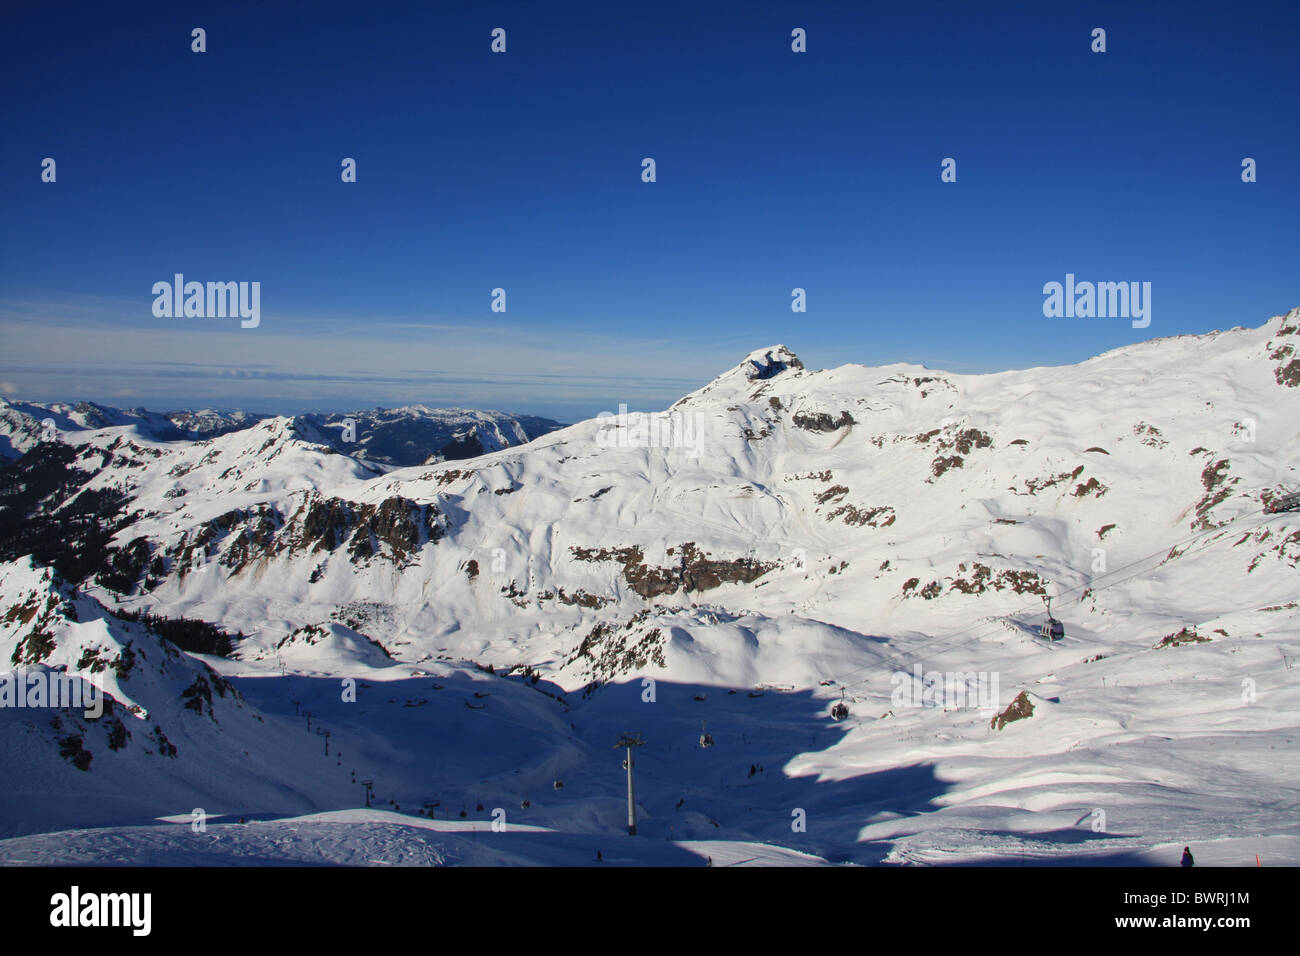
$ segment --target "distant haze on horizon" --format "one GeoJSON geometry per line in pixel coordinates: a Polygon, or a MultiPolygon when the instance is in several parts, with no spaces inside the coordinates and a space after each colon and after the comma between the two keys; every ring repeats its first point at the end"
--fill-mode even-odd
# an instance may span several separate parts
{"type": "MultiPolygon", "coordinates": [[[[741,363],[754,349],[745,349],[713,368],[701,371],[701,378],[643,378],[638,384],[639,400],[613,399],[603,405],[566,398],[547,400],[545,375],[532,376],[527,383],[512,381],[509,376],[485,376],[479,379],[435,373],[424,387],[418,381],[398,382],[395,376],[380,377],[400,399],[385,399],[382,394],[368,396],[350,389],[375,386],[352,380],[336,399],[310,400],[275,394],[276,378],[254,374],[211,375],[211,381],[228,383],[228,394],[236,394],[236,382],[245,384],[248,401],[223,401],[216,397],[195,399],[193,393],[156,391],[143,400],[135,400],[134,394],[96,395],[78,391],[71,395],[54,393],[51,386],[35,389],[40,395],[25,393],[12,381],[0,380],[0,397],[12,402],[67,403],[86,401],[122,409],[141,407],[154,412],[213,410],[226,412],[239,411],[277,416],[311,413],[328,414],[371,409],[421,405],[435,409],[464,408],[546,417],[568,424],[596,417],[603,412],[617,414],[622,404],[630,411],[660,411],[741,363]],[[492,399],[492,394],[521,396],[517,401],[492,399]],[[466,395],[485,395],[481,401],[467,401],[466,395]]],[[[825,369],[847,364],[878,366],[898,363],[922,366],[932,370],[961,374],[989,374],[1017,368],[961,368],[941,363],[903,358],[825,363],[811,359],[807,353],[785,342],[809,370],[825,369]]],[[[573,396],[579,387],[594,390],[619,386],[630,393],[629,385],[610,386],[616,376],[594,375],[563,379],[552,386],[560,395],[573,396]]],[[[1257,322],[1223,325],[1222,332],[1237,326],[1258,327],[1274,316],[1291,311],[1282,308],[1257,322]]],[[[159,381],[174,381],[183,374],[172,371],[159,381]]],[[[1081,356],[1076,362],[1043,364],[1077,364],[1103,353],[1081,356]]],[[[0,363],[3,373],[12,376],[12,364],[0,363]]],[[[690,367],[703,367],[704,362],[696,356],[690,367]]],[[[1151,341],[1170,336],[1154,335],[1138,341],[1151,341]]],[[[311,382],[321,382],[326,377],[318,374],[311,382]]],[[[291,378],[288,386],[302,385],[291,378]]],[[[778,345],[775,341],[759,348],[778,345]]]]}

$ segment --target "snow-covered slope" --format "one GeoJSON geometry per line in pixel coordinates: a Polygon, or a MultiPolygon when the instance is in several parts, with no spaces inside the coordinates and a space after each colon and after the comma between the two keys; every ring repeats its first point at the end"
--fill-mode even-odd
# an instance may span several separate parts
{"type": "Polygon", "coordinates": [[[55,673],[82,679],[104,692],[103,713],[97,716],[85,707],[17,706],[14,698],[0,708],[0,763],[6,778],[0,790],[0,814],[6,833],[38,831],[75,821],[79,826],[150,819],[164,813],[190,814],[193,809],[254,804],[278,812],[301,812],[350,799],[347,779],[332,761],[303,748],[301,730],[288,720],[264,716],[212,668],[159,636],[148,624],[119,618],[30,561],[0,564],[0,651],[8,672],[30,682],[55,673]]]}
{"type": "Polygon", "coordinates": [[[310,421],[277,419],[203,443],[164,443],[97,430],[59,456],[39,449],[5,470],[5,556],[53,564],[106,605],[211,621],[248,636],[219,668],[265,710],[284,708],[280,680],[328,681],[378,667],[395,680],[486,680],[512,694],[480,712],[472,695],[451,703],[463,726],[528,725],[526,758],[503,727],[485,732],[483,754],[440,736],[445,774],[436,782],[408,764],[408,712],[382,731],[323,693],[316,710],[341,734],[388,741],[392,801],[420,805],[435,790],[481,817],[477,790],[524,810],[522,822],[569,831],[618,828],[620,779],[606,765],[613,736],[631,727],[645,732],[638,791],[656,833],[777,844],[833,861],[1157,859],[1169,844],[1222,840],[1226,859],[1259,840],[1296,863],[1294,743],[1300,702],[1291,665],[1300,642],[1300,513],[1264,514],[1263,503],[1300,481],[1300,309],[1261,327],[1142,342],[1072,366],[970,376],[905,365],[810,370],[784,345],[762,349],[661,414],[591,420],[475,458],[379,472],[334,450],[310,421]],[[980,673],[997,679],[996,706],[911,706],[898,695],[918,666],[924,673],[980,673]],[[1068,636],[1053,644],[1035,637],[1047,595],[1068,636]],[[852,714],[840,723],[828,715],[842,697],[852,714]],[[1016,699],[1015,721],[989,726],[1016,699]],[[792,811],[806,811],[807,829],[791,830],[792,811]],[[563,773],[565,790],[537,797],[563,773]],[[698,746],[703,720],[716,746],[698,746]]]}

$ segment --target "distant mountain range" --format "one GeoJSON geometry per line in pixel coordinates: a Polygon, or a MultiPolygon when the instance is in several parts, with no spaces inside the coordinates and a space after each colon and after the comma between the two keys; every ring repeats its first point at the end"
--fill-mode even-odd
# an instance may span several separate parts
{"type": "MultiPolygon", "coordinates": [[[[303,414],[294,419],[317,429],[323,441],[342,453],[389,467],[399,467],[467,458],[523,444],[564,426],[560,423],[543,417],[456,408],[431,408],[420,404],[390,409],[378,408],[339,414],[303,414]]],[[[141,438],[168,442],[208,440],[250,427],[273,416],[240,411],[184,410],[159,413],[140,408],[122,409],[90,402],[42,404],[0,400],[0,459],[15,459],[40,442],[45,422],[50,419],[59,434],[129,426],[141,438]]]]}

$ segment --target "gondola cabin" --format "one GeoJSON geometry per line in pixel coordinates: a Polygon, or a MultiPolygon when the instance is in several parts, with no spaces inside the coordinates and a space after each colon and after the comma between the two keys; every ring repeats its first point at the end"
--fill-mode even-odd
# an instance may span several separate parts
{"type": "Polygon", "coordinates": [[[1065,636],[1064,625],[1051,614],[1051,598],[1045,595],[1043,599],[1046,607],[1047,615],[1046,619],[1040,628],[1039,635],[1043,640],[1054,641],[1060,640],[1065,636]]]}

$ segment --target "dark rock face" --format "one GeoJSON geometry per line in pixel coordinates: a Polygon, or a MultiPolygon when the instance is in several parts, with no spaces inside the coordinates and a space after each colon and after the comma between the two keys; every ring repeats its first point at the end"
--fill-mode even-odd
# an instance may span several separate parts
{"type": "Polygon", "coordinates": [[[1174,647],[1186,644],[1205,643],[1211,642],[1212,639],[1198,634],[1195,627],[1184,626],[1180,631],[1167,635],[1154,645],[1155,648],[1174,647]]]}
{"type": "MultiPolygon", "coordinates": [[[[957,432],[952,441],[951,446],[960,454],[964,456],[969,455],[975,448],[986,448],[992,446],[992,439],[988,434],[973,428],[969,428],[957,432]]],[[[940,442],[940,448],[948,447],[944,442],[940,442]]]]}
{"type": "MultiPolygon", "coordinates": [[[[376,504],[359,504],[335,497],[324,498],[310,492],[288,520],[270,503],[230,511],[184,534],[179,541],[165,548],[139,536],[122,548],[104,548],[97,582],[121,594],[151,590],[171,573],[183,579],[214,556],[217,564],[237,575],[259,560],[310,553],[328,556],[345,547],[348,558],[357,564],[380,558],[405,567],[426,543],[435,543],[446,534],[438,521],[441,513],[435,504],[419,504],[398,496],[376,504]]],[[[186,648],[221,655],[230,653],[221,640],[203,638],[196,642],[206,646],[186,648]]],[[[323,567],[318,565],[313,573],[313,583],[323,577],[323,567]]]]}
{"type": "Polygon", "coordinates": [[[571,550],[577,560],[597,562],[614,561],[622,564],[624,578],[635,593],[646,599],[676,591],[682,585],[678,569],[651,567],[645,564],[643,550],[639,545],[621,548],[596,550],[576,547],[571,550]]]}
{"type": "Polygon", "coordinates": [[[934,478],[939,478],[948,471],[953,468],[961,468],[965,460],[960,456],[953,456],[941,456],[936,458],[931,464],[931,470],[934,478]]]}
{"type": "MultiPolygon", "coordinates": [[[[1294,342],[1270,340],[1267,346],[1270,350],[1269,358],[1278,363],[1274,371],[1275,379],[1280,386],[1291,387],[1300,386],[1300,358],[1296,358],[1296,346],[1294,342]]],[[[1300,325],[1290,326],[1283,325],[1278,332],[1278,337],[1300,335],[1300,325]]]]}
{"type": "Polygon", "coordinates": [[[217,525],[227,529],[242,523],[243,528],[221,559],[221,563],[238,573],[258,554],[266,552],[270,547],[275,534],[283,524],[283,518],[271,505],[261,505],[254,509],[230,511],[216,520],[217,525]]]}
{"type": "MultiPolygon", "coordinates": [[[[979,562],[972,562],[970,578],[955,577],[949,586],[949,591],[958,591],[968,594],[981,594],[990,590],[995,591],[1010,590],[1017,594],[1030,594],[1041,595],[1046,594],[1046,584],[1035,571],[1004,569],[994,573],[990,567],[979,562]]],[[[959,572],[966,572],[966,563],[958,567],[959,572]]]]}
{"type": "MultiPolygon", "coordinates": [[[[1005,569],[995,572],[990,567],[979,562],[973,562],[969,577],[959,576],[967,572],[967,565],[963,562],[958,568],[959,575],[953,577],[948,589],[950,593],[956,591],[967,594],[982,594],[989,591],[1009,590],[1017,594],[1029,594],[1042,595],[1046,593],[1046,583],[1035,571],[1005,569]]],[[[902,596],[908,598],[918,594],[927,601],[937,598],[943,593],[943,585],[938,581],[931,581],[918,591],[917,586],[920,582],[918,578],[911,578],[902,586],[902,596]]]]}
{"type": "Polygon", "coordinates": [[[571,606],[575,605],[591,609],[598,609],[612,602],[614,599],[591,594],[581,589],[570,595],[562,587],[558,589],[557,598],[562,604],[571,606]]]}
{"type": "Polygon", "coordinates": [[[441,513],[435,504],[419,504],[401,497],[389,498],[379,504],[359,504],[335,497],[323,498],[310,492],[296,512],[286,520],[270,504],[227,512],[166,552],[183,577],[197,556],[204,559],[220,547],[221,539],[234,536],[217,561],[237,574],[256,560],[284,555],[334,553],[347,544],[347,554],[354,562],[366,562],[378,556],[403,567],[425,543],[436,543],[445,533],[437,520],[441,513]]]}
{"type": "Polygon", "coordinates": [[[842,411],[837,419],[824,412],[809,414],[799,413],[792,417],[793,424],[806,430],[822,432],[831,432],[843,427],[854,425],[856,421],[848,411],[842,411]]]}
{"type": "Polygon", "coordinates": [[[622,565],[624,578],[635,593],[646,599],[675,592],[680,589],[699,592],[711,590],[725,583],[750,583],[777,566],[773,563],[741,558],[726,560],[713,559],[697,549],[692,541],[668,550],[669,555],[680,554],[680,563],[675,567],[653,567],[645,563],[643,550],[638,546],[598,550],[575,547],[571,551],[579,561],[616,561],[622,565]]]}
{"type": "Polygon", "coordinates": [[[1231,486],[1239,482],[1240,478],[1227,479],[1231,464],[1226,458],[1204,466],[1201,477],[1205,493],[1196,506],[1196,519],[1190,526],[1195,530],[1207,530],[1215,526],[1211,513],[1213,508],[1227,500],[1231,493],[1231,486]]]}
{"type": "Polygon", "coordinates": [[[357,511],[357,525],[348,551],[354,559],[368,559],[379,552],[378,542],[388,544],[394,563],[401,564],[428,539],[435,542],[442,536],[442,530],[435,520],[439,512],[435,505],[419,505],[400,496],[384,500],[379,506],[365,504],[357,511]]]}
{"type": "Polygon", "coordinates": [[[347,543],[349,556],[355,561],[363,562],[375,557],[384,557],[401,566],[426,543],[436,543],[445,534],[437,521],[440,512],[435,504],[419,504],[397,495],[378,504],[358,504],[334,497],[322,498],[312,495],[281,528],[274,528],[274,522],[265,516],[253,522],[246,536],[247,546],[241,553],[253,558],[265,555],[331,552],[347,543]]]}
{"type": "Polygon", "coordinates": [[[1010,722],[1031,717],[1034,711],[1033,703],[1029,699],[1026,692],[1021,691],[1008,707],[1001,713],[992,718],[990,725],[992,729],[1001,730],[1010,722]]]}
{"type": "Polygon", "coordinates": [[[778,565],[738,557],[729,561],[711,559],[697,549],[692,541],[681,546],[682,561],[681,572],[683,587],[689,591],[707,591],[720,586],[724,583],[750,583],[778,565]]]}
{"type": "Polygon", "coordinates": [[[332,497],[328,499],[316,499],[306,505],[306,514],[302,521],[300,543],[282,541],[276,551],[296,550],[301,546],[312,545],[311,550],[318,552],[322,550],[333,551],[343,543],[354,518],[354,514],[351,503],[332,497]]]}
{"type": "Polygon", "coordinates": [[[889,506],[883,506],[868,508],[859,508],[849,504],[843,504],[826,514],[827,521],[838,518],[848,525],[853,526],[867,526],[875,528],[888,527],[894,523],[896,516],[893,508],[889,506]]]}
{"type": "Polygon", "coordinates": [[[1275,373],[1276,380],[1280,384],[1289,387],[1295,387],[1300,386],[1300,359],[1294,359],[1284,366],[1279,366],[1275,373]]]}

